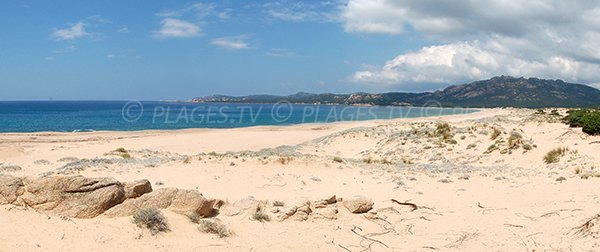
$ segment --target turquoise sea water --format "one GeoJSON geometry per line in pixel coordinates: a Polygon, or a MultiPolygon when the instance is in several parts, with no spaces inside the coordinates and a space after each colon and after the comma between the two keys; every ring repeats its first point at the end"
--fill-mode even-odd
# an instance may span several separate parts
{"type": "Polygon", "coordinates": [[[234,128],[261,125],[286,125],[304,123],[401,118],[408,118],[468,113],[478,111],[473,109],[432,107],[428,108],[407,107],[358,106],[309,105],[290,104],[285,102],[274,104],[242,104],[208,103],[204,104],[177,102],[98,101],[8,101],[0,103],[0,132],[34,132],[47,131],[72,132],[106,130],[125,130],[173,129],[196,128],[234,128]]]}

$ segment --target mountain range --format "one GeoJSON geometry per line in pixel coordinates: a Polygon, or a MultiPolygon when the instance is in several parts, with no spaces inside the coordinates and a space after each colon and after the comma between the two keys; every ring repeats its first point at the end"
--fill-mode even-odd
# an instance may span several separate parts
{"type": "Polygon", "coordinates": [[[408,92],[393,92],[372,94],[368,93],[336,94],[329,93],[315,94],[303,92],[286,96],[264,95],[234,96],[217,95],[193,98],[191,102],[202,103],[276,103],[284,100],[291,103],[316,104],[360,105],[427,106],[462,107],[526,107],[530,108],[551,107],[587,107],[600,106],[600,90],[581,84],[568,83],[561,80],[554,80],[534,78],[517,78],[509,76],[499,76],[486,80],[477,81],[466,84],[450,86],[442,90],[431,92],[412,93],[408,92]]]}

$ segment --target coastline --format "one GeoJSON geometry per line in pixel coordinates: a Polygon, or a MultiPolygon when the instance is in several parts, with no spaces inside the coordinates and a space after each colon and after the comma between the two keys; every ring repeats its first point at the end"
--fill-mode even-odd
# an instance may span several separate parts
{"type": "Polygon", "coordinates": [[[322,122],[327,123],[341,121],[358,121],[384,119],[409,118],[443,114],[464,113],[471,113],[477,109],[461,108],[372,106],[368,107],[361,106],[329,105],[273,104],[251,104],[233,103],[229,104],[213,103],[185,103],[122,101],[114,101],[64,102],[26,102],[17,106],[2,107],[0,132],[9,133],[64,132],[70,133],[108,131],[171,130],[193,128],[212,128],[216,129],[239,128],[255,126],[293,125],[309,122],[317,123],[322,122]]]}
{"type": "MultiPolygon", "coordinates": [[[[410,120],[422,118],[434,119],[435,118],[441,119],[442,118],[466,115],[472,115],[486,111],[495,110],[502,110],[505,108],[460,108],[463,109],[477,110],[473,112],[445,115],[427,116],[415,117],[393,118],[376,119],[354,120],[347,120],[328,122],[308,122],[296,123],[285,125],[257,125],[237,127],[227,128],[197,128],[165,129],[155,129],[133,130],[105,130],[83,131],[79,131],[75,132],[71,131],[47,131],[25,132],[0,132],[0,136],[5,135],[46,135],[79,134],[83,135],[88,134],[98,134],[121,133],[165,133],[170,132],[174,133],[181,132],[189,132],[191,133],[208,130],[220,130],[243,129],[263,128],[280,127],[284,128],[289,127],[313,125],[314,126],[322,126],[329,125],[334,126],[338,124],[359,124],[366,123],[364,124],[381,123],[386,121],[405,120],[410,120]]],[[[346,105],[350,107],[354,105],[346,105]]],[[[421,107],[413,107],[417,109],[421,107]]]]}

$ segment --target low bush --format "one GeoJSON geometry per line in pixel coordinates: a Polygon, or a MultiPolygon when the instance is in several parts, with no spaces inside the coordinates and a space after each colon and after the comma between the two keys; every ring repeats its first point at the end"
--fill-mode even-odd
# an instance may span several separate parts
{"type": "Polygon", "coordinates": [[[143,209],[137,210],[133,216],[133,221],[138,227],[143,228],[147,228],[154,235],[160,232],[164,232],[169,231],[169,227],[166,219],[161,212],[161,211],[155,208],[145,208],[143,209]]]}
{"type": "Polygon", "coordinates": [[[594,109],[580,109],[576,110],[571,110],[567,112],[567,116],[564,117],[562,121],[567,124],[571,127],[582,127],[583,132],[592,135],[600,135],[600,110],[594,109]]]}
{"type": "Polygon", "coordinates": [[[591,113],[584,118],[584,122],[582,128],[583,132],[584,132],[591,135],[600,135],[600,112],[596,111],[598,112],[592,113],[591,113]]]}
{"type": "Polygon", "coordinates": [[[264,222],[269,222],[271,220],[269,215],[261,211],[258,211],[253,214],[252,219],[257,221],[264,222]]]}
{"type": "Polygon", "coordinates": [[[493,128],[493,130],[492,134],[490,138],[491,140],[495,140],[501,135],[502,131],[497,128],[493,128]]]}
{"type": "Polygon", "coordinates": [[[231,231],[220,221],[216,219],[205,219],[200,221],[200,225],[198,229],[202,232],[207,233],[214,234],[220,237],[221,238],[227,237],[231,235],[231,231]]]}
{"type": "Polygon", "coordinates": [[[452,129],[452,127],[447,123],[439,123],[436,125],[436,129],[434,133],[436,135],[434,136],[440,137],[444,140],[449,140],[453,138],[452,129]]]}

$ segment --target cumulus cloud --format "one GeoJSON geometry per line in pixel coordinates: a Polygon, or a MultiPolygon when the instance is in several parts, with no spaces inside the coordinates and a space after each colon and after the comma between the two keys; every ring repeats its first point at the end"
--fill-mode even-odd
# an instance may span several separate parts
{"type": "Polygon", "coordinates": [[[216,38],[211,41],[211,44],[224,48],[229,49],[237,50],[244,49],[248,49],[249,47],[249,43],[245,41],[243,37],[222,37],[220,38],[216,38]]]}
{"type": "Polygon", "coordinates": [[[487,78],[497,75],[530,76],[543,76],[547,78],[560,78],[577,81],[590,81],[599,69],[596,65],[561,57],[552,57],[542,61],[537,61],[519,57],[490,47],[490,44],[481,43],[477,42],[461,42],[437,46],[424,47],[417,52],[405,53],[389,61],[380,69],[370,69],[356,72],[351,78],[356,81],[381,86],[395,86],[399,84],[406,88],[413,89],[433,89],[448,85],[487,78]]]}
{"type": "Polygon", "coordinates": [[[54,39],[64,41],[74,40],[80,38],[86,37],[91,35],[87,32],[85,28],[86,25],[82,22],[79,22],[69,27],[62,29],[55,30],[51,35],[54,39]]]}
{"type": "Polygon", "coordinates": [[[201,28],[197,25],[183,20],[172,18],[166,18],[161,21],[161,27],[157,30],[153,32],[154,36],[158,38],[181,38],[196,37],[202,35],[201,28]]]}
{"type": "Polygon", "coordinates": [[[377,69],[364,69],[351,76],[352,80],[363,83],[401,87],[416,87],[420,84],[430,87],[441,86],[458,82],[475,80],[503,74],[549,78],[560,78],[568,81],[588,83],[600,83],[600,47],[594,46],[600,37],[600,3],[592,1],[559,1],[541,0],[521,1],[517,0],[477,1],[439,1],[427,0],[419,1],[399,0],[395,1],[377,0],[350,0],[342,8],[340,15],[345,31],[355,33],[401,35],[409,28],[440,45],[421,48],[415,52],[408,52],[397,56],[377,69]]]}

